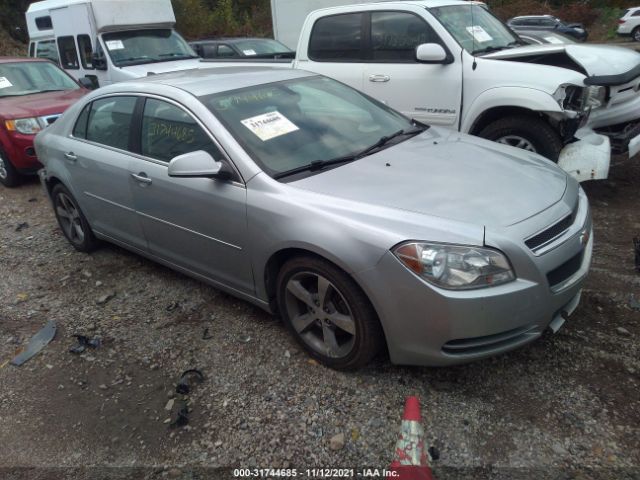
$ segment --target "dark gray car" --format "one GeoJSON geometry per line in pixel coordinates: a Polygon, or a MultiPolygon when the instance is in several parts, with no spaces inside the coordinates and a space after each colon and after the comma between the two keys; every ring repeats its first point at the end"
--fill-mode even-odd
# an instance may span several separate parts
{"type": "Polygon", "coordinates": [[[448,365],[479,359],[519,347],[541,336],[546,329],[557,330],[578,304],[591,259],[593,240],[588,201],[577,182],[550,162],[537,155],[470,136],[417,124],[361,93],[328,78],[297,70],[223,68],[158,75],[102,88],[86,97],[36,138],[37,154],[45,165],[41,175],[61,227],[70,243],[79,251],[92,251],[99,239],[112,242],[192,276],[279,315],[309,354],[333,368],[355,368],[365,364],[385,349],[395,364],[448,365]]]}

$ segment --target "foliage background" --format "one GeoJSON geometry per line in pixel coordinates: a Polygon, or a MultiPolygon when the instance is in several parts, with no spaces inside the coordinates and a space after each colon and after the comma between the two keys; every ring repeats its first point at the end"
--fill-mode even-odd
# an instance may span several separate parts
{"type": "MultiPolygon", "coordinates": [[[[270,0],[172,0],[177,19],[177,28],[186,38],[191,39],[219,36],[270,36],[271,32],[270,0]]],[[[568,21],[584,23],[591,32],[590,39],[599,40],[615,38],[616,22],[626,7],[640,6],[640,0],[486,0],[496,14],[505,20],[516,15],[547,13],[554,14],[568,21]]],[[[31,0],[0,0],[0,54],[13,54],[24,51],[24,44],[27,40],[27,34],[24,22],[24,14],[31,0]]]]}

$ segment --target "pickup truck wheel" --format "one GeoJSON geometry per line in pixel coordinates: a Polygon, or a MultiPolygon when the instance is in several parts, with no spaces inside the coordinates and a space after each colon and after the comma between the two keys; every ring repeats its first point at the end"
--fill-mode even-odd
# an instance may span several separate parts
{"type": "Polygon", "coordinates": [[[376,313],[367,297],[355,282],[345,273],[332,264],[322,259],[310,256],[302,256],[290,260],[283,265],[278,276],[278,306],[284,322],[296,339],[309,354],[322,363],[334,369],[345,370],[355,369],[363,366],[373,359],[383,345],[383,333],[376,313]]]}
{"type": "Polygon", "coordinates": [[[632,33],[632,37],[635,41],[640,42],[640,27],[636,27],[633,31],[632,33]]]}
{"type": "Polygon", "coordinates": [[[10,188],[18,185],[21,179],[19,174],[8,158],[8,157],[2,149],[0,149],[0,183],[6,187],[10,188]]]}
{"type": "Polygon", "coordinates": [[[88,253],[96,249],[98,242],[93,233],[84,215],[80,209],[75,199],[68,189],[61,184],[57,184],[53,189],[51,193],[55,215],[60,226],[65,236],[71,245],[77,250],[81,252],[88,253]]]}
{"type": "Polygon", "coordinates": [[[500,143],[520,148],[540,154],[557,163],[563,144],[560,137],[550,125],[541,119],[533,116],[512,116],[500,119],[490,124],[481,131],[479,136],[500,143]]]}

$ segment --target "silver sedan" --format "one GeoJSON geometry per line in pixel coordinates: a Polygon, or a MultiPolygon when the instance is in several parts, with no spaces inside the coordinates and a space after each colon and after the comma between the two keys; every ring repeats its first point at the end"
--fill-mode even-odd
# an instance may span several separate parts
{"type": "Polygon", "coordinates": [[[336,369],[358,368],[384,350],[396,364],[449,365],[484,358],[525,345],[549,329],[558,330],[579,303],[581,287],[590,266],[593,241],[588,200],[578,184],[552,163],[534,154],[413,121],[337,81],[302,71],[261,68],[222,68],[158,75],[102,88],[84,98],[36,138],[36,150],[45,167],[40,174],[64,234],[77,251],[90,252],[102,241],[115,243],[280,315],[300,344],[316,359],[336,369]]]}

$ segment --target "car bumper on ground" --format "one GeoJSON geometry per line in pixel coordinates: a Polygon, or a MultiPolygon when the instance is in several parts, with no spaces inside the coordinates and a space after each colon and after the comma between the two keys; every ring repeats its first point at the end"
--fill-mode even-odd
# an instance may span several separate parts
{"type": "Polygon", "coordinates": [[[604,179],[608,178],[611,159],[611,143],[607,136],[596,133],[592,130],[587,128],[582,128],[577,131],[575,136],[578,140],[567,145],[561,152],[558,162],[558,166],[560,167],[580,182],[604,179]]]}
{"type": "Polygon", "coordinates": [[[465,291],[453,291],[436,288],[412,273],[389,251],[375,268],[357,275],[357,279],[372,299],[384,329],[391,361],[396,364],[431,366],[446,366],[479,360],[519,348],[539,338],[548,330],[556,332],[578,306],[584,281],[591,263],[593,248],[592,225],[585,198],[583,198],[575,228],[563,243],[540,257],[529,253],[514,266],[518,278],[514,281],[497,287],[465,291]]]}

